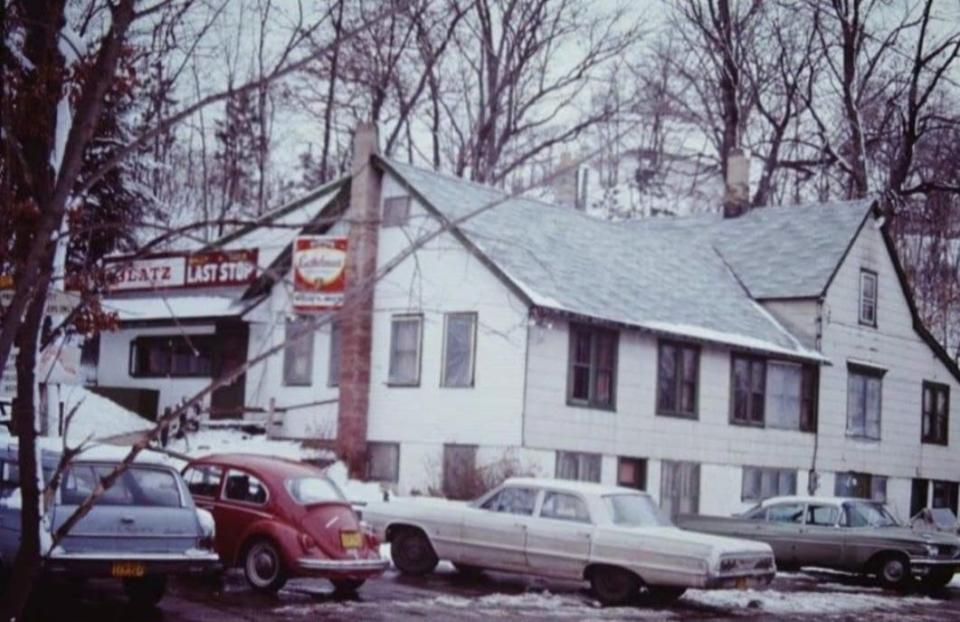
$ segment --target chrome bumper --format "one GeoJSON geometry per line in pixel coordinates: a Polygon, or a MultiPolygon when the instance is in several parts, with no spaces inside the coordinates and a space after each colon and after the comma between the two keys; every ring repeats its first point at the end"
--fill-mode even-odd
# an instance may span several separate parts
{"type": "Polygon", "coordinates": [[[775,571],[771,570],[763,573],[733,573],[726,575],[712,576],[708,577],[703,587],[706,589],[722,589],[726,588],[747,589],[761,587],[768,585],[773,579],[775,575],[775,571]]]}
{"type": "Polygon", "coordinates": [[[115,563],[130,563],[141,564],[143,574],[163,574],[202,575],[217,572],[223,568],[216,552],[205,551],[196,549],[185,553],[99,553],[87,552],[75,553],[60,551],[55,551],[43,560],[43,570],[49,573],[61,575],[104,576],[114,576],[115,563]]]}
{"type": "Polygon", "coordinates": [[[383,572],[388,568],[390,563],[388,559],[351,559],[341,560],[306,558],[300,558],[297,563],[302,570],[312,572],[353,573],[378,573],[383,572]]]}
{"type": "Polygon", "coordinates": [[[912,568],[926,568],[935,567],[954,566],[960,569],[960,559],[956,558],[948,559],[936,559],[921,557],[910,559],[910,564],[912,568]]]}

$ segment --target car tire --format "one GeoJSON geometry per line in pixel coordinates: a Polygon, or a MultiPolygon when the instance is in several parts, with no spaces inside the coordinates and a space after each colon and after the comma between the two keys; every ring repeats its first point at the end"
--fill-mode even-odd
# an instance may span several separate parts
{"type": "Polygon", "coordinates": [[[954,576],[954,567],[949,567],[945,568],[933,568],[920,580],[923,587],[929,590],[938,590],[943,588],[950,583],[954,576]]]}
{"type": "Polygon", "coordinates": [[[894,553],[884,555],[878,558],[874,566],[874,572],[881,587],[892,590],[903,590],[908,587],[912,579],[911,571],[909,561],[904,555],[894,553]]]}
{"type": "Polygon", "coordinates": [[[342,579],[332,579],[330,580],[334,588],[335,593],[344,594],[353,594],[365,583],[365,579],[349,579],[346,578],[342,579]]]}
{"type": "Polygon", "coordinates": [[[272,541],[265,539],[258,539],[248,544],[243,557],[243,567],[247,581],[255,590],[268,593],[274,593],[280,590],[285,584],[287,579],[282,563],[282,558],[278,549],[272,541]]]}
{"type": "Polygon", "coordinates": [[[142,577],[123,579],[123,588],[126,595],[132,605],[138,608],[152,608],[156,606],[163,597],[166,591],[167,579],[166,575],[148,575],[142,577]]]}
{"type": "Polygon", "coordinates": [[[654,604],[663,605],[671,604],[680,598],[686,591],[686,587],[664,586],[647,586],[647,592],[648,600],[654,604]]]}
{"type": "Polygon", "coordinates": [[[624,569],[610,566],[594,568],[589,575],[589,579],[592,591],[603,606],[614,606],[626,604],[638,595],[640,584],[640,580],[635,574],[624,569]]]}
{"type": "Polygon", "coordinates": [[[391,554],[394,564],[402,574],[413,576],[421,576],[432,572],[436,567],[439,560],[429,540],[422,531],[411,529],[405,529],[395,534],[391,541],[391,554]]]}

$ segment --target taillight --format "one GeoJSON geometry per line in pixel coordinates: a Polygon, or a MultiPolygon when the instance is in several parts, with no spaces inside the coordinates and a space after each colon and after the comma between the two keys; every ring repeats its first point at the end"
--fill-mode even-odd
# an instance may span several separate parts
{"type": "Polygon", "coordinates": [[[199,549],[215,550],[215,539],[213,535],[205,535],[199,539],[198,544],[199,549]]]}
{"type": "Polygon", "coordinates": [[[317,542],[309,535],[305,533],[301,532],[298,535],[298,540],[300,545],[305,552],[309,552],[310,550],[318,548],[317,542]]]}

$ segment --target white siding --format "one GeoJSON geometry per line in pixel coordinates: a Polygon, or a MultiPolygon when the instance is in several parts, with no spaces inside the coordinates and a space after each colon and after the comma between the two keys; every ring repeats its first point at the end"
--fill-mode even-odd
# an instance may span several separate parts
{"type": "Polygon", "coordinates": [[[817,338],[819,334],[818,317],[818,301],[814,299],[799,299],[797,300],[781,300],[765,301],[761,304],[768,311],[805,346],[812,349],[817,348],[817,338]]]}
{"type": "MultiPolygon", "coordinates": [[[[960,478],[960,420],[957,416],[960,390],[957,381],[913,328],[911,314],[881,234],[872,220],[867,222],[828,290],[823,310],[823,352],[834,362],[821,373],[819,469],[830,471],[861,471],[904,479],[899,482],[888,480],[888,498],[905,511],[909,508],[909,478],[918,477],[956,481],[960,478]],[[846,438],[847,361],[864,362],[886,369],[882,385],[881,438],[879,442],[846,438]],[[951,399],[949,447],[921,444],[921,400],[923,379],[950,385],[951,399]],[[861,267],[878,273],[878,324],[876,328],[860,325],[858,320],[859,280],[861,267]]],[[[833,494],[832,481],[830,487],[821,484],[821,493],[833,494]]]]}

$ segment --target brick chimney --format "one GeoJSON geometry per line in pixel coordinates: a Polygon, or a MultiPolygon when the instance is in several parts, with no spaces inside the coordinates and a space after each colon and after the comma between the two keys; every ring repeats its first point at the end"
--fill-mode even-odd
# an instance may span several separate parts
{"type": "Polygon", "coordinates": [[[337,447],[338,456],[346,463],[351,477],[365,477],[367,425],[371,371],[373,292],[372,280],[376,272],[381,186],[381,174],[371,166],[371,155],[378,153],[378,134],[375,124],[359,124],[354,134],[350,197],[346,218],[349,224],[345,300],[349,309],[338,318],[341,338],[337,447]]]}
{"type": "Polygon", "coordinates": [[[564,151],[561,155],[558,169],[564,171],[552,180],[553,193],[557,204],[562,206],[582,209],[582,204],[579,181],[580,167],[574,165],[575,160],[568,151],[564,151]]]}
{"type": "Polygon", "coordinates": [[[731,151],[727,161],[727,170],[725,184],[725,194],[723,202],[723,218],[735,218],[749,210],[750,202],[750,151],[736,149],[731,151]]]}

